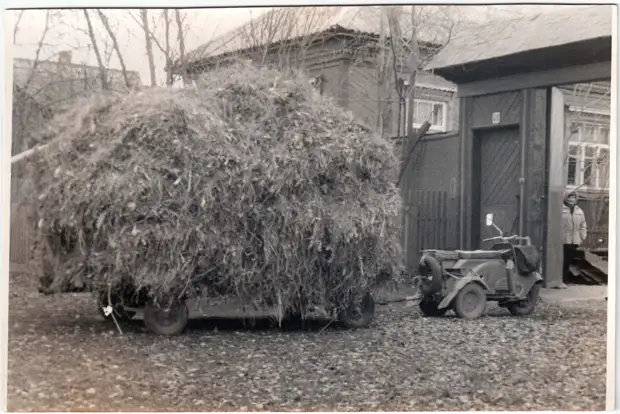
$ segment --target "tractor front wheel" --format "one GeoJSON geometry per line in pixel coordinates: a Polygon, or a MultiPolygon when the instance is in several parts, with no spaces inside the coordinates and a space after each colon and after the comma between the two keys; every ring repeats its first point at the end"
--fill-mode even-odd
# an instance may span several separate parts
{"type": "Polygon", "coordinates": [[[487,302],[486,294],[483,288],[480,284],[472,282],[464,286],[455,297],[454,302],[454,310],[458,317],[463,319],[470,320],[476,319],[482,316],[485,310],[487,302]]]}

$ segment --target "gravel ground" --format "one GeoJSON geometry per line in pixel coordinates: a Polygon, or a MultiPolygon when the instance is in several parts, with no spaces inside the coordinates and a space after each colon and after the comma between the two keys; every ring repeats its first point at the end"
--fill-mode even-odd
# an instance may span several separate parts
{"type": "Polygon", "coordinates": [[[260,326],[245,328],[239,323],[196,320],[182,337],[160,338],[147,333],[139,321],[127,326],[122,337],[96,314],[91,297],[81,295],[39,296],[34,286],[23,277],[11,280],[10,303],[8,411],[201,411],[266,410],[270,411],[313,410],[365,410],[605,410],[606,302],[596,301],[569,308],[541,304],[535,315],[527,318],[513,318],[505,310],[490,306],[486,317],[469,323],[450,315],[431,319],[421,317],[416,307],[380,306],[373,327],[353,332],[321,325],[302,330],[260,326]]]}

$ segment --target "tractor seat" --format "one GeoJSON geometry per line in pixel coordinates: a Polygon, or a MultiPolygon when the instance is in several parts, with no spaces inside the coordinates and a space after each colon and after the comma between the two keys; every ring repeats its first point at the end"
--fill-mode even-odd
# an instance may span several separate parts
{"type": "Polygon", "coordinates": [[[456,252],[458,255],[459,259],[464,260],[485,260],[498,259],[502,259],[504,252],[497,250],[485,250],[463,251],[457,250],[456,252]]]}
{"type": "Polygon", "coordinates": [[[448,261],[455,261],[459,260],[459,256],[457,252],[458,251],[450,250],[427,250],[423,252],[425,253],[429,253],[436,258],[439,262],[448,261]]]}

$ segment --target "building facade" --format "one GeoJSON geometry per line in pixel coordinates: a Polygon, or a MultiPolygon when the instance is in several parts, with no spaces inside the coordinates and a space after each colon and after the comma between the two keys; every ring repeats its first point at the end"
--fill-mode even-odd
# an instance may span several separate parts
{"type": "MultiPolygon", "coordinates": [[[[404,136],[408,112],[406,107],[408,100],[401,98],[408,93],[407,51],[393,52],[388,75],[381,81],[380,67],[382,33],[389,38],[389,31],[381,21],[382,7],[365,6],[361,7],[315,7],[275,9],[191,52],[182,68],[178,62],[171,70],[177,75],[182,73],[186,79],[191,80],[239,57],[248,58],[260,65],[282,67],[282,62],[302,70],[321,93],[331,97],[342,107],[350,111],[362,122],[375,127],[382,113],[382,130],[386,136],[404,136]],[[293,22],[294,27],[285,26],[286,21],[293,22]]],[[[458,110],[455,85],[427,71],[421,70],[416,75],[414,97],[414,128],[429,120],[432,132],[443,132],[456,129],[458,125],[458,110]]],[[[433,8],[435,6],[423,6],[418,12],[424,22],[418,26],[419,62],[428,61],[448,41],[453,29],[454,14],[459,8],[454,6],[435,9],[424,18],[425,7],[433,8]]],[[[411,18],[407,13],[399,15],[402,39],[407,39],[411,32],[411,18]]],[[[461,19],[459,24],[474,24],[471,20],[461,19]]]]}

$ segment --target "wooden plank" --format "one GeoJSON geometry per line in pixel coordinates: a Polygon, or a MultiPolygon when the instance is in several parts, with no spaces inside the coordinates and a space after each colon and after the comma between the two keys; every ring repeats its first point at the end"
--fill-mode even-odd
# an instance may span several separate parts
{"type": "Polygon", "coordinates": [[[427,215],[427,208],[426,204],[427,200],[426,193],[424,192],[419,192],[419,214],[420,238],[419,236],[420,244],[420,249],[426,249],[427,247],[426,235],[427,229],[427,223],[426,219],[427,215]]]}
{"type": "Polygon", "coordinates": [[[416,204],[412,202],[410,210],[409,222],[410,228],[408,244],[407,263],[408,269],[412,269],[416,261],[419,254],[418,251],[418,245],[417,241],[418,231],[418,209],[416,204]]]}
{"type": "Polygon", "coordinates": [[[439,228],[438,237],[439,241],[438,246],[439,248],[444,249],[446,244],[445,235],[445,228],[446,222],[445,217],[446,209],[445,196],[445,192],[439,192],[439,228]]]}
{"type": "Polygon", "coordinates": [[[607,80],[611,78],[611,61],[595,63],[561,68],[544,71],[538,71],[534,73],[522,73],[517,75],[467,83],[459,85],[457,95],[460,98],[470,97],[526,89],[541,88],[554,86],[607,80]]]}
{"type": "Polygon", "coordinates": [[[443,192],[443,207],[444,205],[443,212],[444,219],[443,228],[443,243],[442,248],[448,248],[448,234],[449,214],[449,210],[448,205],[449,201],[448,194],[447,192],[443,192]]]}
{"type": "Polygon", "coordinates": [[[603,273],[607,276],[608,274],[608,263],[595,254],[592,253],[588,251],[586,251],[584,255],[585,260],[593,267],[603,273]]]}
{"type": "Polygon", "coordinates": [[[608,248],[592,248],[594,249],[589,249],[590,252],[600,256],[608,257],[608,248]]]}
{"type": "Polygon", "coordinates": [[[582,274],[582,275],[586,275],[593,280],[599,284],[605,284],[606,280],[600,275],[598,275],[593,271],[586,269],[580,269],[582,274]]]}
{"type": "Polygon", "coordinates": [[[429,238],[430,239],[429,243],[431,248],[436,248],[437,244],[437,215],[438,217],[437,210],[437,191],[430,191],[430,206],[429,217],[431,221],[430,231],[429,238]]]}

